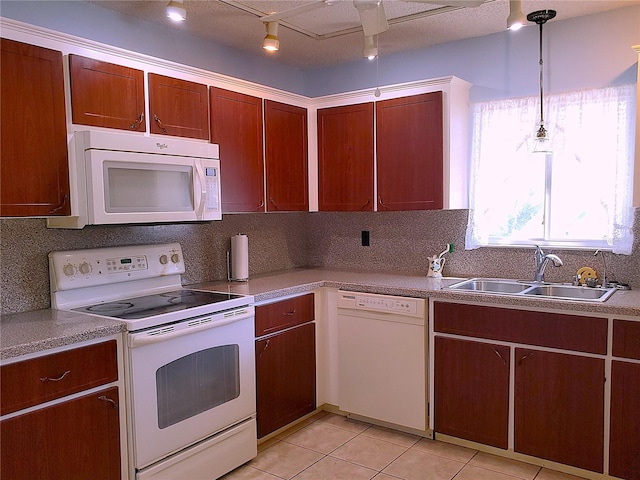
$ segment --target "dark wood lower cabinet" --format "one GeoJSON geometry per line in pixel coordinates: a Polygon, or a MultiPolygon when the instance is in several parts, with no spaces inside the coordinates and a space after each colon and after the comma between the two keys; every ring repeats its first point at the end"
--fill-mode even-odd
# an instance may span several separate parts
{"type": "Polygon", "coordinates": [[[0,421],[0,437],[2,441],[0,469],[0,479],[5,480],[32,480],[36,479],[67,480],[83,480],[92,479],[113,480],[120,479],[120,442],[117,386],[101,391],[0,421]]]}
{"type": "Polygon", "coordinates": [[[435,432],[441,433],[505,449],[508,447],[509,377],[510,347],[478,342],[439,337],[435,338],[435,432]]]}
{"type": "Polygon", "coordinates": [[[618,361],[612,361],[611,388],[611,413],[609,474],[618,477],[630,480],[640,480],[640,364],[618,361]]]}
{"type": "Polygon", "coordinates": [[[596,472],[603,472],[604,428],[604,403],[605,363],[604,359],[548,352],[530,349],[516,348],[515,357],[515,451],[596,472]]]}
{"type": "Polygon", "coordinates": [[[308,323],[270,336],[256,340],[257,415],[258,439],[315,410],[316,406],[315,390],[316,382],[315,359],[315,323],[308,323]]]}

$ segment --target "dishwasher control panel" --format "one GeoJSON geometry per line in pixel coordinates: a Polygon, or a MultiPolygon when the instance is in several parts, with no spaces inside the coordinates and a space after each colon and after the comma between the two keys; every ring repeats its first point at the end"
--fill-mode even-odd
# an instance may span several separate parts
{"type": "Polygon", "coordinates": [[[355,310],[380,312],[412,316],[424,317],[426,301],[424,299],[365,293],[340,291],[338,298],[338,308],[355,310]]]}

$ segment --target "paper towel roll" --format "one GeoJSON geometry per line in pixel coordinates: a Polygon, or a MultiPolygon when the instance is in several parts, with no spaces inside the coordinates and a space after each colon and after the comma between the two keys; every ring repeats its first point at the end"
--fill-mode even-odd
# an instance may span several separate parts
{"type": "Polygon", "coordinates": [[[231,237],[231,280],[244,281],[248,280],[249,274],[249,264],[248,243],[248,239],[247,235],[239,234],[231,237]]]}

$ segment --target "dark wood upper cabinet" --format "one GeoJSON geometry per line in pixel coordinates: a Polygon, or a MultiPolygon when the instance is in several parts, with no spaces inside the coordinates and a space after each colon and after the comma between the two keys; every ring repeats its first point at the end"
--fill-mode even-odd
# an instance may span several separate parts
{"type": "Polygon", "coordinates": [[[264,211],[264,192],[262,118],[262,100],[259,98],[210,86],[210,118],[211,142],[220,145],[221,181],[222,213],[264,211]]]}
{"type": "Polygon", "coordinates": [[[307,211],[309,206],[308,187],[308,154],[307,131],[307,109],[289,105],[265,99],[265,156],[267,199],[267,211],[307,211]]]}
{"type": "Polygon", "coordinates": [[[72,117],[73,124],[78,124],[142,132],[146,131],[144,115],[145,110],[144,77],[143,71],[71,54],[69,58],[71,85],[72,117]]]}
{"type": "Polygon", "coordinates": [[[150,133],[209,140],[208,111],[208,91],[206,85],[156,74],[148,73],[149,87],[149,101],[150,133]]]}
{"type": "Polygon", "coordinates": [[[443,209],[443,109],[442,92],[428,93],[376,102],[376,127],[378,211],[443,209]]]}
{"type": "Polygon", "coordinates": [[[61,52],[2,38],[1,43],[1,63],[0,172],[0,217],[67,215],[71,213],[70,206],[63,63],[61,52]]]}
{"type": "Polygon", "coordinates": [[[319,184],[318,199],[320,211],[373,211],[374,203],[373,195],[374,179],[374,117],[373,102],[362,104],[321,109],[317,110],[318,132],[318,167],[319,184]]]}

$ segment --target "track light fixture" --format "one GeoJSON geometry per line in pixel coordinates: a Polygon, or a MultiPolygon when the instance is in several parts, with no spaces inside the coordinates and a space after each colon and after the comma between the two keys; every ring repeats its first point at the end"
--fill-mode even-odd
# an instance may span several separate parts
{"type": "Polygon", "coordinates": [[[166,8],[166,16],[172,20],[176,22],[185,21],[186,19],[186,10],[183,4],[183,0],[171,0],[168,4],[166,8]]]}
{"type": "Polygon", "coordinates": [[[543,10],[533,12],[527,15],[527,20],[537,23],[539,26],[539,64],[540,70],[539,74],[540,84],[540,124],[536,136],[533,153],[543,153],[548,154],[552,153],[550,142],[546,129],[544,127],[543,102],[543,71],[542,42],[543,24],[556,16],[556,11],[552,10],[543,10]]]}
{"type": "Polygon", "coordinates": [[[376,44],[374,41],[374,36],[370,36],[364,35],[364,46],[363,57],[371,60],[375,59],[378,55],[378,49],[376,44]]]}
{"type": "Polygon", "coordinates": [[[526,19],[523,13],[522,14],[521,0],[510,0],[509,3],[510,8],[510,12],[507,21],[507,29],[512,31],[516,31],[525,26],[525,21],[526,19]]]}
{"type": "Polygon", "coordinates": [[[267,34],[263,41],[263,49],[264,49],[270,52],[274,52],[279,50],[278,27],[278,21],[273,21],[271,22],[264,22],[266,29],[267,34]]]}

